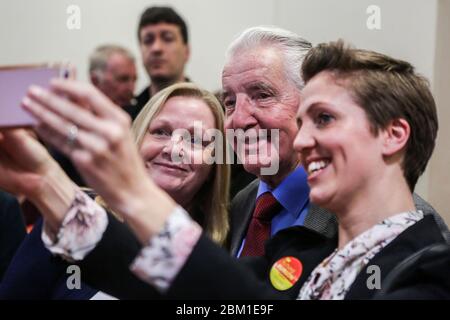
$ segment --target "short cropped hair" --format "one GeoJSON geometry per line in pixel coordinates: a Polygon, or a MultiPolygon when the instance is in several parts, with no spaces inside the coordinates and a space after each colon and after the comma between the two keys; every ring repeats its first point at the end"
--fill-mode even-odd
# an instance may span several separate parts
{"type": "Polygon", "coordinates": [[[162,6],[153,6],[146,9],[141,15],[138,27],[138,38],[140,41],[140,32],[142,28],[148,25],[152,25],[160,23],[167,23],[177,25],[180,29],[180,30],[184,44],[188,44],[188,31],[186,23],[183,19],[175,10],[170,7],[162,6]]]}

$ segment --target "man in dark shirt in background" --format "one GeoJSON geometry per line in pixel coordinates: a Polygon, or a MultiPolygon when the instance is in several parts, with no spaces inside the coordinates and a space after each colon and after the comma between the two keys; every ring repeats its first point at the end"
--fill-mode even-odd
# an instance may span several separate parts
{"type": "Polygon", "coordinates": [[[136,98],[136,103],[133,107],[130,113],[134,119],[142,108],[150,99],[155,94],[166,87],[178,82],[189,81],[184,72],[185,66],[188,61],[190,54],[190,50],[188,42],[188,32],[186,23],[176,11],[169,7],[163,7],[155,6],[146,9],[141,16],[138,28],[138,37],[143,63],[150,79],[150,85],[143,90],[136,98]]]}

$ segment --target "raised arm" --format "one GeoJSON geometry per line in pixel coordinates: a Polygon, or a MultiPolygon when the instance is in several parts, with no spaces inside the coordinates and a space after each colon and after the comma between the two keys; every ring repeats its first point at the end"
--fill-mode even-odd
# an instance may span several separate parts
{"type": "Polygon", "coordinates": [[[5,190],[17,195],[23,195],[37,207],[44,217],[48,227],[54,231],[58,230],[75,196],[75,192],[78,188],[67,176],[42,145],[31,133],[21,129],[3,129],[0,133],[0,187],[5,190]]]}
{"type": "Polygon", "coordinates": [[[29,95],[24,101],[24,107],[34,115],[40,123],[36,130],[42,138],[59,149],[71,159],[85,180],[98,194],[102,196],[112,210],[124,217],[130,225],[142,243],[146,243],[149,238],[161,230],[166,219],[176,206],[175,202],[155,185],[146,174],[145,168],[131,135],[129,118],[122,110],[91,85],[70,80],[57,80],[52,82],[52,91],[36,87],[31,88],[29,95]]]}

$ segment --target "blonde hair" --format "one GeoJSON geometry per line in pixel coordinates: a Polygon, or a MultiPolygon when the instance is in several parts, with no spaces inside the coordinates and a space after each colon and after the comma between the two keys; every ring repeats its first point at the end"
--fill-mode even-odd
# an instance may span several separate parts
{"type": "MultiPolygon", "coordinates": [[[[213,168],[212,177],[205,182],[195,197],[196,206],[200,208],[205,216],[203,218],[204,224],[202,227],[212,240],[221,245],[225,244],[229,229],[228,211],[230,178],[230,168],[228,164],[219,164],[215,163],[213,168]]],[[[149,126],[151,122],[162,109],[169,98],[177,96],[198,98],[207,104],[214,116],[216,128],[220,131],[224,138],[224,116],[222,107],[216,97],[211,93],[198,87],[191,83],[179,83],[168,87],[156,94],[142,109],[132,125],[132,131],[137,147],[140,148],[149,126]]],[[[223,148],[222,154],[226,154],[226,143],[222,143],[222,146],[215,146],[223,148]]]]}

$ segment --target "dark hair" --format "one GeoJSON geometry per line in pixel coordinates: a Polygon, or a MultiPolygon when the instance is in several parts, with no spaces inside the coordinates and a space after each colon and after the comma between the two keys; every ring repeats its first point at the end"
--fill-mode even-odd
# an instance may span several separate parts
{"type": "Polygon", "coordinates": [[[343,41],[320,44],[309,51],[302,65],[302,76],[306,83],[323,70],[331,72],[337,83],[341,84],[350,90],[354,100],[365,112],[371,125],[371,129],[375,135],[389,124],[392,120],[401,118],[406,120],[410,127],[410,136],[405,149],[405,153],[402,166],[405,178],[411,191],[413,191],[419,177],[424,171],[434,149],[438,128],[438,122],[435,102],[429,88],[428,81],[422,76],[416,73],[413,66],[407,62],[400,60],[372,51],[355,49],[345,45],[343,41]]]}
{"type": "Polygon", "coordinates": [[[183,41],[186,45],[188,42],[188,35],[187,26],[185,22],[181,17],[175,10],[170,7],[161,6],[154,6],[146,9],[141,15],[138,27],[138,38],[140,41],[140,32],[142,28],[148,25],[152,25],[157,24],[163,22],[176,25],[180,28],[181,36],[182,34],[183,41]]]}

